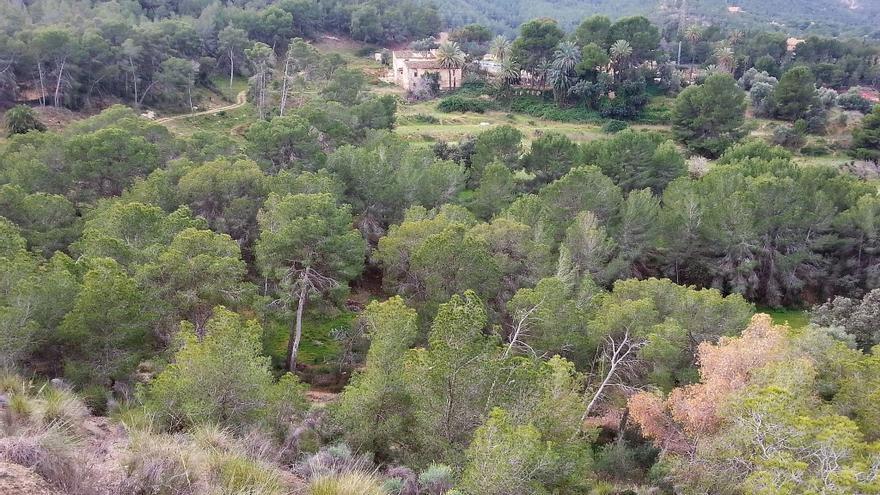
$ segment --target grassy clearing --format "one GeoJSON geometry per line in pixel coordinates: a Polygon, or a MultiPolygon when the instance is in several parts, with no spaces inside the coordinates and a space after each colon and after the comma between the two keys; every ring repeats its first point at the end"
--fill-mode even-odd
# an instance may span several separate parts
{"type": "Polygon", "coordinates": [[[787,324],[792,328],[796,329],[805,327],[809,322],[809,317],[808,312],[804,310],[792,309],[758,308],[758,311],[770,315],[774,324],[787,324]]]}
{"type": "Polygon", "coordinates": [[[236,138],[242,137],[245,128],[257,120],[256,112],[252,106],[248,104],[235,109],[214,114],[197,116],[170,121],[163,124],[170,130],[178,135],[189,136],[198,131],[219,132],[227,133],[236,138]]]}
{"type": "MultiPolygon", "coordinates": [[[[348,327],[355,318],[355,313],[344,311],[333,317],[314,315],[305,315],[303,323],[303,333],[297,361],[309,365],[319,365],[331,362],[340,352],[339,344],[332,336],[333,330],[342,327],[348,327]]],[[[286,320],[278,320],[265,325],[264,345],[265,351],[272,359],[274,365],[282,367],[286,357],[287,347],[290,330],[290,322],[286,320]]]]}
{"type": "Polygon", "coordinates": [[[416,142],[457,141],[468,135],[474,135],[499,125],[510,125],[520,130],[525,136],[527,143],[546,132],[560,132],[575,141],[581,142],[608,137],[600,129],[599,125],[555,122],[536,118],[520,114],[491,111],[482,114],[470,113],[444,113],[437,110],[437,101],[412,104],[404,104],[399,107],[398,114],[399,123],[395,132],[408,140],[416,142]],[[436,119],[437,123],[416,122],[415,116],[426,116],[436,119]]]}
{"type": "Polygon", "coordinates": [[[233,79],[232,86],[230,87],[228,77],[216,76],[211,78],[211,81],[215,88],[220,92],[227,103],[234,103],[238,94],[242,91],[247,90],[248,86],[248,78],[240,76],[238,76],[233,79]]]}

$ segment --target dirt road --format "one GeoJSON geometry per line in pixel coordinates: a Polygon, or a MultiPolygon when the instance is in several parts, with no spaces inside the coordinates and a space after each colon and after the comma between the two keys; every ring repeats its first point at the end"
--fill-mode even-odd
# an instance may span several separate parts
{"type": "Polygon", "coordinates": [[[216,108],[209,110],[186,114],[177,115],[169,117],[165,117],[157,119],[153,122],[160,123],[165,123],[186,118],[200,116],[215,114],[224,111],[228,111],[236,109],[246,104],[246,91],[243,90],[236,95],[236,103],[216,108]]]}

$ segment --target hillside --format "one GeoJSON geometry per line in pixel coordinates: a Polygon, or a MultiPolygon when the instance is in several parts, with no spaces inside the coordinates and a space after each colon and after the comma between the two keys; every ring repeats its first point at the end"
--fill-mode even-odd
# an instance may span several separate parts
{"type": "Polygon", "coordinates": [[[523,22],[529,19],[542,16],[555,18],[570,30],[588,15],[599,14],[615,18],[633,15],[645,15],[661,23],[685,14],[690,18],[699,18],[709,22],[717,22],[742,28],[761,27],[774,23],[783,31],[800,34],[804,33],[843,36],[880,36],[880,2],[860,0],[661,0],[486,0],[475,2],[464,0],[438,0],[437,4],[445,21],[452,25],[460,25],[475,22],[489,26],[496,30],[510,34],[523,22]],[[728,7],[738,7],[739,11],[731,12],[728,7]]]}

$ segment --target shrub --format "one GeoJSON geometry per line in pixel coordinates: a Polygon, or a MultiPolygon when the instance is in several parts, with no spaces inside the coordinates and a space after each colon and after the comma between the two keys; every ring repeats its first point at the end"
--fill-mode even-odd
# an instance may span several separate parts
{"type": "Polygon", "coordinates": [[[235,427],[260,424],[279,431],[283,430],[291,419],[306,409],[303,387],[295,376],[286,373],[276,382],[272,375],[269,358],[261,356],[263,330],[256,321],[244,322],[240,316],[222,307],[217,307],[206,326],[206,336],[199,340],[190,325],[180,332],[182,346],[175,356],[175,361],[156,377],[146,394],[146,406],[166,428],[173,429],[205,423],[218,423],[235,427]],[[228,363],[237,363],[233,368],[228,363]]]}
{"type": "Polygon", "coordinates": [[[773,130],[773,134],[771,138],[771,142],[776,145],[792,149],[796,149],[802,147],[804,144],[804,132],[797,128],[799,126],[780,125],[773,130]]]}
{"type": "Polygon", "coordinates": [[[101,416],[106,415],[108,408],[108,400],[107,389],[99,385],[91,385],[84,388],[80,393],[81,396],[84,403],[92,414],[101,416]]]}
{"type": "Polygon", "coordinates": [[[385,474],[387,478],[382,487],[391,495],[419,495],[420,492],[416,475],[412,470],[404,466],[399,466],[388,469],[385,474]]]}
{"type": "Polygon", "coordinates": [[[368,44],[358,48],[355,52],[356,57],[363,57],[372,56],[374,52],[381,51],[381,49],[373,45],[368,44]]]}
{"type": "MultiPolygon", "coordinates": [[[[597,123],[602,121],[601,116],[595,111],[582,106],[562,108],[552,102],[544,100],[538,97],[530,96],[516,98],[510,102],[510,109],[515,112],[527,114],[533,117],[562,122],[589,123],[597,123]]],[[[530,125],[534,125],[534,121],[529,121],[530,125]]]]}
{"type": "Polygon", "coordinates": [[[602,446],[597,453],[595,469],[599,472],[618,479],[627,479],[637,481],[641,480],[647,473],[656,460],[657,451],[649,444],[641,444],[631,445],[626,442],[620,443],[616,442],[602,446]]]}
{"type": "Polygon", "coordinates": [[[365,472],[372,469],[372,459],[363,455],[354,455],[349,447],[343,443],[331,446],[325,447],[321,449],[316,453],[308,457],[303,464],[302,470],[305,475],[311,478],[318,478],[356,472],[365,472]]]}
{"type": "Polygon", "coordinates": [[[864,114],[870,113],[874,105],[862,96],[858,88],[854,88],[846,93],[842,94],[837,97],[837,103],[842,109],[852,111],[858,111],[864,114]]]}
{"type": "Polygon", "coordinates": [[[9,136],[26,133],[33,130],[41,132],[46,130],[45,125],[41,123],[33,109],[24,105],[17,105],[6,112],[6,125],[9,136]]]}
{"type": "Polygon", "coordinates": [[[817,94],[820,102],[823,107],[827,109],[833,107],[837,101],[838,93],[834,89],[822,87],[817,89],[817,94]]]}
{"type": "Polygon", "coordinates": [[[617,120],[612,119],[606,122],[602,127],[602,131],[609,134],[614,134],[618,132],[622,131],[628,128],[630,126],[625,121],[617,120]]]}
{"type": "Polygon", "coordinates": [[[490,107],[489,102],[476,98],[468,98],[456,95],[443,99],[438,105],[438,110],[446,113],[457,112],[463,112],[485,113],[490,107]]]}
{"type": "Polygon", "coordinates": [[[70,428],[78,428],[82,422],[89,414],[88,409],[83,402],[70,391],[50,386],[45,386],[36,401],[37,407],[37,413],[43,423],[47,425],[55,424],[70,428]]]}
{"type": "Polygon", "coordinates": [[[424,491],[429,495],[442,495],[452,488],[453,482],[453,475],[452,470],[449,466],[440,464],[433,464],[419,475],[419,483],[424,491]]]}
{"type": "Polygon", "coordinates": [[[810,144],[806,145],[800,149],[801,154],[808,156],[821,156],[826,155],[830,153],[828,147],[822,144],[817,143],[815,144],[810,144]]]}
{"type": "Polygon", "coordinates": [[[430,124],[439,124],[439,119],[432,115],[426,114],[416,114],[409,118],[413,123],[430,124]]]}

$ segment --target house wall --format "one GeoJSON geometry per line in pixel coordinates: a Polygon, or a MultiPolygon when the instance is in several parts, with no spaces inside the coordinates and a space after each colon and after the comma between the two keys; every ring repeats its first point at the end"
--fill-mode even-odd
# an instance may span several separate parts
{"type": "Polygon", "coordinates": [[[446,69],[442,69],[436,70],[440,75],[440,89],[445,90],[451,88],[457,88],[461,86],[462,78],[462,71],[459,67],[459,69],[453,69],[451,72],[452,79],[452,83],[450,86],[450,71],[446,69]]]}
{"type": "Polygon", "coordinates": [[[406,63],[405,59],[400,58],[399,59],[396,54],[393,55],[392,64],[393,78],[396,85],[406,88],[409,87],[408,82],[406,71],[406,63]]]}
{"type": "Polygon", "coordinates": [[[422,64],[429,59],[423,58],[407,59],[402,57],[398,57],[396,53],[392,57],[392,65],[393,79],[395,84],[406,89],[411,89],[418,79],[428,73],[438,73],[440,76],[440,84],[441,90],[460,87],[462,78],[462,69],[455,69],[451,71],[437,67],[424,68],[420,67],[411,67],[408,62],[418,62],[422,64]],[[452,78],[452,83],[450,87],[450,74],[452,78]]]}

